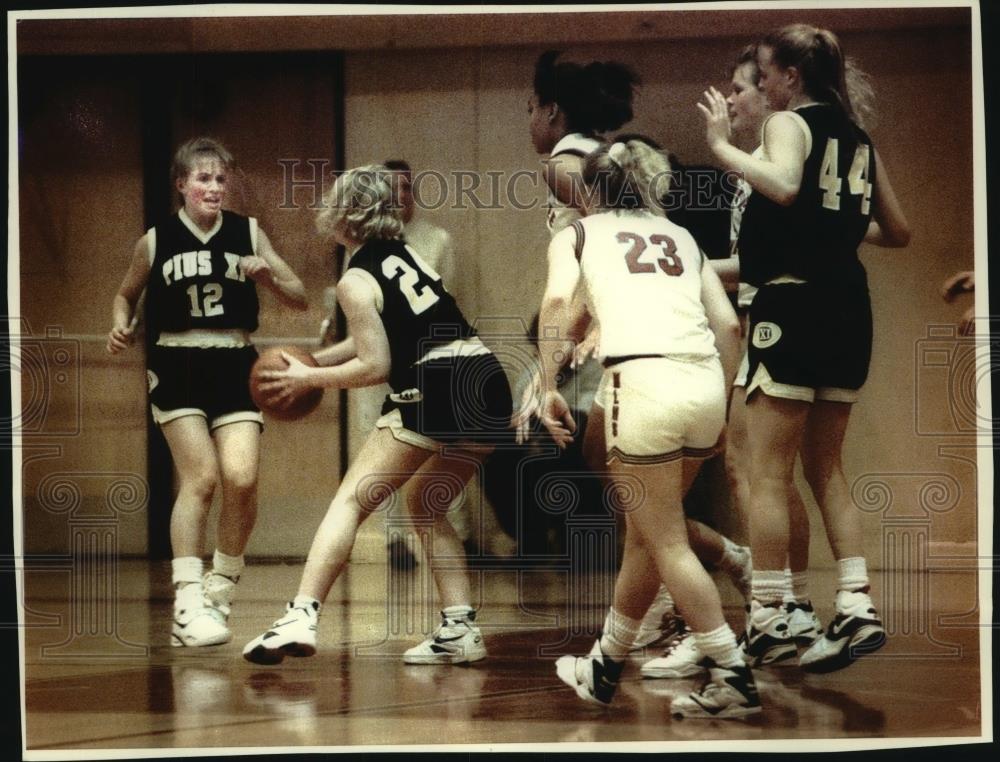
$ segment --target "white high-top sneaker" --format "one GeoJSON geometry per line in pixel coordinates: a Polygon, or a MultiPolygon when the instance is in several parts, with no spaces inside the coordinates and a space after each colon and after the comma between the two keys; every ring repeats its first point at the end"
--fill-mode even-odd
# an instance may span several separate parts
{"type": "Polygon", "coordinates": [[[207,604],[202,584],[192,583],[177,590],[174,605],[171,645],[175,647],[196,647],[220,645],[229,642],[232,636],[230,631],[224,622],[219,621],[212,608],[207,604]]]}
{"type": "Polygon", "coordinates": [[[316,654],[316,649],[319,608],[318,604],[296,606],[289,602],[285,616],[275,621],[268,630],[247,644],[243,650],[243,657],[250,662],[269,665],[281,663],[286,656],[307,657],[316,654]]]}

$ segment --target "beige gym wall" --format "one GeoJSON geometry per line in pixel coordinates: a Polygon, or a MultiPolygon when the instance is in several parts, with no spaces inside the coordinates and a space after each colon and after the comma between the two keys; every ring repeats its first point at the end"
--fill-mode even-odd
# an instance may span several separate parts
{"type": "MultiPolygon", "coordinates": [[[[841,35],[845,48],[871,76],[878,95],[879,125],[871,131],[913,227],[913,242],[906,251],[863,249],[875,305],[876,335],[872,374],[849,431],[845,463],[849,481],[859,480],[861,503],[892,494],[891,506],[865,516],[869,558],[877,565],[894,523],[917,522],[934,542],[963,543],[976,538],[975,467],[938,451],[953,443],[969,459],[969,401],[948,382],[969,380],[954,359],[962,343],[948,338],[926,341],[931,326],[951,326],[966,305],[944,305],[936,290],[950,272],[972,267],[972,117],[968,12],[954,11],[929,29],[913,23],[866,33],[858,25],[841,35]]],[[[98,335],[107,332],[110,306],[134,240],[143,232],[139,105],[114,73],[108,72],[96,82],[68,71],[53,91],[50,128],[25,136],[21,164],[21,313],[36,335],[52,325],[67,335],[98,335]],[[88,115],[97,114],[111,143],[88,139],[88,115]]],[[[507,30],[532,46],[504,47],[504,34],[486,35],[488,47],[349,50],[346,57],[346,148],[348,165],[404,156],[418,170],[514,173],[539,167],[527,134],[526,106],[535,58],[545,47],[529,26],[507,30]]],[[[211,127],[231,144],[260,203],[245,208],[259,216],[281,252],[306,281],[312,304],[307,314],[280,313],[266,297],[260,336],[312,337],[322,316],[321,293],[330,280],[326,245],[314,238],[308,212],[275,210],[283,188],[278,158],[331,158],[334,122],[325,72],[297,71],[231,78],[227,108],[211,127]]],[[[50,423],[76,436],[35,438],[25,450],[24,482],[28,553],[56,552],[65,546],[67,514],[39,508],[35,496],[50,473],[145,473],[144,396],[140,351],[112,360],[98,343],[83,343],[79,398],[73,385],[54,392],[50,423]],[[44,446],[63,450],[46,460],[44,446]]],[[[747,23],[703,27],[671,39],[669,22],[661,25],[663,39],[649,39],[649,30],[610,29],[613,45],[558,44],[576,59],[609,58],[632,64],[645,80],[630,128],[651,134],[687,162],[708,162],[695,103],[706,85],[724,86],[724,69],[735,50],[778,18],[762,12],[747,23]]],[[[462,260],[453,290],[470,318],[498,318],[487,327],[500,334],[531,318],[542,295],[546,238],[542,209],[508,209],[442,209],[426,214],[451,232],[462,260]]],[[[338,462],[336,394],[328,394],[322,412],[302,423],[269,425],[262,455],[260,525],[247,552],[259,555],[304,555],[319,516],[336,487],[338,462]]],[[[54,52],[119,53],[121,35],[104,33],[48,43],[54,52]]],[[[147,545],[143,510],[119,518],[120,550],[141,555],[147,545]]],[[[209,35],[149,38],[149,52],[218,49],[209,35]]],[[[302,31],[277,39],[248,35],[256,50],[307,40],[302,31]]],[[[107,486],[92,479],[76,479],[98,502],[107,486]]],[[[828,564],[829,551],[816,530],[814,561],[828,564]]],[[[338,44],[331,35],[302,42],[304,50],[338,44]]]]}

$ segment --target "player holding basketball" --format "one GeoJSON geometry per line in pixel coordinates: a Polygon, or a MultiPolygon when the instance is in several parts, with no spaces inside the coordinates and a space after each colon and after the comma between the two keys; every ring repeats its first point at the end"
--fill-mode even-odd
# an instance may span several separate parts
{"type": "Polygon", "coordinates": [[[183,144],[175,155],[171,174],[183,205],[178,214],[147,232],[136,244],[131,263],[114,301],[107,350],[114,355],[126,349],[133,339],[136,304],[145,288],[147,335],[157,336],[146,360],[152,414],[167,440],[180,482],[171,516],[172,578],[176,593],[171,643],[175,646],[210,646],[228,642],[232,637],[227,625],[234,589],[244,566],[243,553],[256,519],[259,440],[263,418],[249,396],[248,378],[257,354],[248,336],[257,328],[258,308],[257,283],[268,288],[287,306],[305,310],[306,300],[302,283],[276,252],[256,220],[223,210],[232,156],[220,143],[201,137],[183,144]],[[203,576],[202,553],[207,519],[215,489],[221,481],[222,497],[212,569],[203,576]]]}
{"type": "Polygon", "coordinates": [[[838,568],[836,615],[827,630],[799,659],[803,669],[822,672],[841,668],[884,645],[885,632],[872,602],[859,515],[853,510],[840,456],[852,406],[868,374],[872,335],[871,307],[865,271],[856,254],[862,240],[881,246],[906,246],[910,230],[872,140],[856,123],[846,84],[844,59],[836,36],[826,30],[796,23],[768,34],[759,47],[760,86],[774,114],[764,122],[762,155],[756,158],[730,144],[730,123],[724,98],[713,88],[699,107],[705,117],[708,144],[723,167],[741,173],[752,187],[738,240],[742,278],[760,289],[751,305],[747,416],[751,460],[750,525],[754,566],[751,609],[747,627],[748,656],[755,661],[769,652],[789,651],[788,617],[781,602],[789,543],[789,513],[795,457],[801,453],[805,477],[820,507],[838,568]]]}
{"type": "Polygon", "coordinates": [[[347,562],[360,524],[391,494],[413,478],[416,489],[406,490],[407,508],[415,519],[432,520],[432,556],[458,560],[460,567],[433,571],[442,607],[442,624],[431,637],[404,653],[406,664],[456,664],[480,660],[487,654],[476,618],[462,544],[446,517],[446,509],[496,443],[510,437],[511,392],[499,361],[475,334],[438,276],[402,238],[403,227],[386,166],[370,165],[346,171],[331,187],[318,220],[319,228],[349,249],[349,264],[338,285],[338,299],[348,321],[349,339],[315,353],[321,367],[310,368],[288,357],[290,368],[269,373],[262,387],[268,394],[291,395],[312,387],[355,388],[388,381],[392,389],[376,426],[347,472],[313,540],[297,594],[282,618],[244,647],[243,656],[254,663],[277,664],[287,655],[304,656],[315,654],[318,617],[324,599],[347,562]]]}
{"type": "MultiPolygon", "coordinates": [[[[587,657],[563,656],[557,662],[557,673],[586,700],[609,704],[646,610],[663,580],[692,631],[709,668],[709,678],[699,691],[672,701],[672,714],[693,717],[736,718],[761,711],[754,681],[724,616],[717,588],[690,547],[681,499],[704,459],[713,454],[724,426],[727,391],[739,360],[739,325],[716,273],[705,261],[691,234],[659,214],[657,185],[670,177],[667,157],[636,139],[599,149],[585,159],[583,177],[593,199],[589,214],[555,236],[550,244],[548,279],[541,312],[541,330],[555,326],[563,336],[578,317],[573,297],[582,279],[602,331],[599,353],[606,369],[599,393],[604,397],[608,475],[619,494],[632,494],[621,502],[626,524],[625,554],[602,635],[587,657]]],[[[556,386],[559,363],[551,351],[543,351],[543,421],[557,443],[569,442],[576,425],[556,386]]]]}

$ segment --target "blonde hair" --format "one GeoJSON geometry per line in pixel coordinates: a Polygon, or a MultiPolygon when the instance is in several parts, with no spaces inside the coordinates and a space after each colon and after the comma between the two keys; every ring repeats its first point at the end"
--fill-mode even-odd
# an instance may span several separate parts
{"type": "Polygon", "coordinates": [[[212,138],[202,136],[187,141],[178,148],[174,156],[171,168],[171,178],[174,185],[178,181],[187,177],[194,168],[197,161],[201,159],[217,159],[228,170],[232,168],[234,161],[232,156],[222,143],[212,138]]]}
{"type": "Polygon", "coordinates": [[[601,147],[584,158],[583,179],[588,191],[595,194],[599,206],[604,209],[643,209],[661,216],[666,216],[662,200],[669,190],[671,166],[665,153],[649,141],[636,135],[601,147]]]}
{"type": "Polygon", "coordinates": [[[395,202],[391,179],[392,173],[385,165],[371,164],[344,171],[334,182],[323,197],[323,208],[318,212],[316,221],[318,232],[330,236],[342,224],[344,234],[352,240],[361,243],[371,239],[391,239],[401,237],[403,229],[400,206],[395,202]]]}

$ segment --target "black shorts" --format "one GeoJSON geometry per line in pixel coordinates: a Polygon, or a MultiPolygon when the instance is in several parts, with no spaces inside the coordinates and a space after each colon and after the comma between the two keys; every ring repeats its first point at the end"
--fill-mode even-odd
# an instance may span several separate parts
{"type": "Polygon", "coordinates": [[[872,349],[872,318],[870,296],[865,283],[834,287],[795,283],[766,285],[760,289],[751,305],[748,350],[747,396],[759,389],[770,396],[811,402],[815,400],[855,402],[868,374],[872,349]]]}
{"type": "Polygon", "coordinates": [[[147,375],[150,401],[154,420],[160,425],[188,415],[201,415],[212,429],[238,421],[254,421],[262,424],[262,415],[250,396],[249,381],[251,369],[258,356],[256,349],[252,346],[238,348],[152,347],[147,362],[147,375]]]}
{"type": "Polygon", "coordinates": [[[502,366],[491,352],[481,354],[433,359],[413,366],[410,375],[411,386],[406,389],[401,388],[388,395],[382,409],[382,416],[376,423],[376,428],[389,428],[397,439],[422,448],[438,451],[442,445],[473,445],[494,446],[513,442],[513,431],[510,425],[513,402],[509,384],[502,366]]]}

